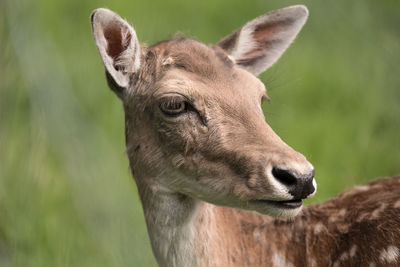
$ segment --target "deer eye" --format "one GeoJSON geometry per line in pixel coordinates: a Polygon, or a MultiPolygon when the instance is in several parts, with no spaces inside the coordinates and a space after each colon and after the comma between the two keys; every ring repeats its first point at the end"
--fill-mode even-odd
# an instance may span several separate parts
{"type": "Polygon", "coordinates": [[[180,114],[185,112],[187,109],[187,103],[183,99],[175,98],[165,98],[167,99],[162,99],[159,104],[159,107],[160,109],[165,115],[170,116],[176,116],[180,114]]]}

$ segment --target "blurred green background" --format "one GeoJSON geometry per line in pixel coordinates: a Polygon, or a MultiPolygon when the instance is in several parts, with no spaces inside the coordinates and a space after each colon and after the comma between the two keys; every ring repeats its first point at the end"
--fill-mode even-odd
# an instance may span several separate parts
{"type": "Polygon", "coordinates": [[[107,7],[117,12],[135,26],[141,42],[149,44],[168,38],[178,31],[206,43],[214,43],[247,21],[270,10],[301,3],[306,4],[310,11],[309,21],[294,44],[275,66],[261,76],[269,91],[273,103],[264,105],[267,121],[286,142],[309,158],[315,167],[319,190],[313,201],[322,201],[355,184],[367,182],[375,177],[393,175],[400,172],[400,76],[398,66],[400,62],[400,2],[396,0],[333,1],[243,0],[186,1],[144,0],[85,1],[79,0],[4,0],[0,2],[0,266],[155,266],[135,185],[131,177],[124,151],[124,123],[121,103],[106,86],[103,67],[92,38],[89,17],[92,10],[98,7],[107,7]]]}

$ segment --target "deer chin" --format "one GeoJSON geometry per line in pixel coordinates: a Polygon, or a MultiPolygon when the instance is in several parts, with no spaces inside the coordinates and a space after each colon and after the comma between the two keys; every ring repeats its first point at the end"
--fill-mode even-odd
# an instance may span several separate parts
{"type": "Polygon", "coordinates": [[[252,200],[248,201],[248,209],[254,210],[260,213],[265,214],[276,217],[280,217],[287,218],[294,217],[299,214],[302,209],[303,204],[301,199],[285,200],[280,201],[276,200],[256,199],[258,200],[252,200]]]}
{"type": "Polygon", "coordinates": [[[214,195],[202,196],[190,194],[186,194],[196,199],[213,204],[219,206],[225,206],[229,207],[249,210],[275,217],[284,218],[291,218],[297,216],[301,212],[303,205],[302,199],[282,200],[256,199],[249,200],[245,201],[246,200],[239,199],[235,196],[226,196],[222,199],[214,195]]]}

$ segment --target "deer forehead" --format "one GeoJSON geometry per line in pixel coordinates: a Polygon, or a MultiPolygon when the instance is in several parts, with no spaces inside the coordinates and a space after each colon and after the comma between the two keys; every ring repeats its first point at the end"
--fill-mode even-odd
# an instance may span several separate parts
{"type": "Polygon", "coordinates": [[[266,93],[265,85],[258,79],[246,71],[238,67],[233,68],[231,71],[232,77],[226,79],[222,78],[210,80],[205,77],[201,77],[196,73],[192,73],[176,68],[170,69],[165,72],[162,79],[156,83],[155,88],[154,96],[159,96],[163,94],[174,93],[180,93],[189,97],[210,98],[220,97],[224,99],[241,99],[245,98],[256,99],[258,104],[259,98],[266,93]]]}
{"type": "MultiPolygon", "coordinates": [[[[227,54],[221,48],[214,46],[207,46],[199,42],[190,39],[180,38],[159,43],[149,49],[146,53],[156,55],[151,58],[153,68],[147,68],[143,70],[149,73],[157,73],[158,78],[154,81],[156,90],[155,96],[167,92],[177,92],[189,94],[198,94],[205,97],[221,95],[227,97],[234,95],[249,98],[256,98],[258,101],[261,96],[265,94],[265,89],[264,85],[260,80],[250,73],[234,64],[227,54]]],[[[145,77],[150,75],[141,75],[145,77]]]]}

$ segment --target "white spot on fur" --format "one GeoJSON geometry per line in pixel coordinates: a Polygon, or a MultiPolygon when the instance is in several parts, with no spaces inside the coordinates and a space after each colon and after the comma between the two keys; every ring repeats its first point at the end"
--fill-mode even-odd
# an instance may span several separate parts
{"type": "Polygon", "coordinates": [[[339,212],[330,216],[329,221],[331,222],[335,222],[341,219],[343,219],[343,218],[346,214],[347,210],[343,208],[344,209],[339,210],[339,212]]]}
{"type": "Polygon", "coordinates": [[[343,217],[346,215],[347,210],[343,208],[343,209],[340,210],[338,214],[338,216],[343,217]]]}
{"type": "Polygon", "coordinates": [[[400,201],[399,199],[396,203],[395,201],[394,208],[400,208],[400,201]]]}
{"type": "Polygon", "coordinates": [[[393,263],[399,258],[400,254],[399,248],[398,248],[395,246],[388,246],[387,248],[382,250],[380,254],[379,258],[382,262],[393,263]]]}
{"type": "Polygon", "coordinates": [[[294,267],[294,265],[290,262],[288,261],[281,255],[277,253],[274,253],[273,258],[273,265],[276,267],[283,267],[281,266],[290,267],[294,267]]]}
{"type": "Polygon", "coordinates": [[[324,230],[325,226],[320,222],[318,222],[314,227],[314,234],[318,234],[322,232],[324,230]]]}
{"type": "Polygon", "coordinates": [[[317,267],[318,266],[316,260],[313,258],[311,258],[310,261],[310,267],[317,267]]]}
{"type": "Polygon", "coordinates": [[[349,253],[350,257],[354,257],[356,253],[357,249],[357,246],[355,245],[354,244],[351,248],[349,253]]]}
{"type": "Polygon", "coordinates": [[[386,203],[382,203],[380,207],[374,210],[371,215],[371,218],[375,219],[379,218],[380,214],[386,209],[387,205],[386,203]]]}
{"type": "Polygon", "coordinates": [[[369,267],[376,267],[376,266],[375,262],[370,262],[369,265],[369,267]]]}
{"type": "Polygon", "coordinates": [[[340,266],[340,263],[345,261],[349,259],[350,258],[355,256],[357,250],[357,246],[355,245],[353,245],[348,252],[346,251],[341,254],[338,259],[334,262],[332,266],[336,267],[340,266]]]}
{"type": "Polygon", "coordinates": [[[369,213],[364,213],[360,214],[360,216],[355,220],[358,222],[360,222],[364,220],[365,218],[365,217],[369,216],[369,213]]]}
{"type": "Polygon", "coordinates": [[[365,191],[369,190],[370,186],[368,185],[363,185],[359,186],[355,186],[353,190],[359,192],[365,191]]]}
{"type": "Polygon", "coordinates": [[[356,186],[351,189],[344,192],[342,196],[344,197],[348,197],[353,195],[358,194],[362,192],[368,191],[370,188],[370,186],[368,185],[363,185],[359,186],[356,186]]]}
{"type": "Polygon", "coordinates": [[[339,258],[340,261],[344,261],[348,259],[349,258],[349,254],[346,252],[344,252],[344,254],[343,252],[339,258]]]}
{"type": "Polygon", "coordinates": [[[343,233],[347,233],[349,231],[350,225],[351,224],[343,223],[339,223],[341,224],[337,224],[337,228],[339,232],[343,233]]]}

